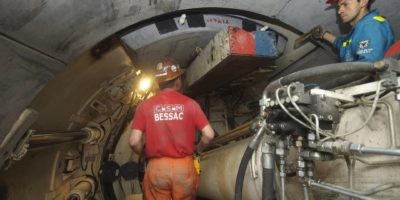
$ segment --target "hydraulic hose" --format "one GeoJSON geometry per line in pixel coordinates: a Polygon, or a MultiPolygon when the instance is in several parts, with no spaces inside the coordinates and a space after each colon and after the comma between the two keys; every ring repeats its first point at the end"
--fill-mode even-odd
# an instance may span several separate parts
{"type": "Polygon", "coordinates": [[[263,97],[266,97],[267,93],[274,90],[280,86],[289,84],[293,82],[320,76],[336,74],[364,73],[375,73],[373,72],[384,70],[385,62],[379,61],[375,63],[359,62],[355,62],[337,63],[324,65],[311,68],[295,72],[274,81],[268,84],[263,93],[263,97]]]}
{"type": "Polygon", "coordinates": [[[235,186],[235,200],[241,200],[242,198],[242,192],[245,174],[246,169],[249,161],[254,151],[254,149],[247,147],[243,156],[240,163],[237,175],[235,186]]]}
{"type": "Polygon", "coordinates": [[[324,82],[319,83],[320,88],[327,89],[331,89],[335,88],[335,89],[348,87],[356,85],[359,85],[364,83],[369,82],[372,80],[372,76],[370,75],[361,74],[357,73],[352,73],[354,74],[344,74],[336,78],[333,78],[327,81],[322,81],[324,82]]]}
{"type": "Polygon", "coordinates": [[[241,200],[242,198],[242,192],[245,174],[248,163],[259,141],[262,137],[261,138],[262,133],[266,130],[265,126],[265,122],[259,129],[257,133],[251,141],[247,147],[241,160],[238,171],[235,184],[235,200],[241,200]]]}
{"type": "Polygon", "coordinates": [[[263,143],[262,150],[262,166],[263,170],[262,175],[262,200],[274,200],[275,198],[274,184],[275,164],[275,147],[267,143],[263,143]]]}
{"type": "Polygon", "coordinates": [[[281,79],[280,83],[284,85],[290,84],[292,82],[300,80],[305,79],[322,76],[324,75],[339,74],[362,73],[372,73],[377,71],[377,70],[374,65],[374,63],[360,62],[348,62],[344,63],[337,63],[319,66],[295,72],[286,76],[281,79]]]}
{"type": "Polygon", "coordinates": [[[263,169],[263,173],[262,190],[262,200],[273,200],[275,199],[274,190],[274,184],[273,186],[274,178],[274,169],[263,169]]]}

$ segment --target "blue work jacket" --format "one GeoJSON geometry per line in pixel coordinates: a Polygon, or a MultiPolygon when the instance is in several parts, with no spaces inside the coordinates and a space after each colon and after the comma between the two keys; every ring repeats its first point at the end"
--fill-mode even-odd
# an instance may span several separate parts
{"type": "Polygon", "coordinates": [[[384,17],[380,16],[378,10],[374,10],[365,15],[361,20],[360,19],[352,30],[351,33],[344,37],[337,37],[333,44],[335,47],[339,48],[340,52],[340,58],[342,62],[350,62],[354,61],[369,62],[373,62],[379,60],[383,58],[385,53],[394,42],[394,36],[393,31],[389,23],[384,17]]]}

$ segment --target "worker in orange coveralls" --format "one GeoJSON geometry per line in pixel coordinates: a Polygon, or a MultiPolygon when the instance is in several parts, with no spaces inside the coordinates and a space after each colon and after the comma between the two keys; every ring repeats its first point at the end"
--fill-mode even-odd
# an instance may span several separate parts
{"type": "Polygon", "coordinates": [[[140,154],[143,148],[142,138],[145,133],[145,153],[148,161],[143,182],[144,195],[146,200],[168,200],[172,199],[177,200],[186,200],[195,199],[199,179],[199,175],[196,171],[194,164],[193,155],[196,150],[202,151],[206,145],[210,143],[214,136],[214,132],[201,108],[197,102],[179,92],[182,86],[181,76],[184,72],[174,60],[170,59],[166,59],[157,65],[156,72],[156,78],[159,84],[160,90],[157,94],[141,103],[137,108],[133,122],[131,126],[132,130],[129,140],[129,144],[135,152],[140,154]],[[195,129],[201,130],[201,138],[199,144],[195,147],[195,129]]]}

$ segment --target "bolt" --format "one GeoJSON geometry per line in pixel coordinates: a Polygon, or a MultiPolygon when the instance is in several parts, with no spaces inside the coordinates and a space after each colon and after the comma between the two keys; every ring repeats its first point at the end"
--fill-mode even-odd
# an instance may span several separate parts
{"type": "Polygon", "coordinates": [[[315,134],[311,133],[309,133],[308,136],[308,140],[313,140],[311,141],[315,140],[315,134]]]}
{"type": "Polygon", "coordinates": [[[328,119],[331,120],[333,120],[333,116],[332,115],[328,115],[328,119]]]}
{"type": "Polygon", "coordinates": [[[305,162],[303,161],[298,161],[298,167],[300,168],[304,168],[305,166],[305,162]]]}
{"type": "Polygon", "coordinates": [[[338,106],[342,105],[341,104],[341,102],[339,101],[335,101],[335,105],[338,106]]]}
{"type": "Polygon", "coordinates": [[[298,174],[299,177],[304,177],[305,176],[305,172],[304,171],[300,171],[299,169],[298,174]]]}
{"type": "Polygon", "coordinates": [[[400,101],[400,89],[397,89],[396,92],[396,100],[399,101],[400,101]]]}
{"type": "Polygon", "coordinates": [[[309,177],[313,177],[313,171],[307,171],[307,176],[309,177]]]}
{"type": "Polygon", "coordinates": [[[297,147],[302,147],[302,141],[298,140],[296,140],[295,145],[297,147]]]}
{"type": "Polygon", "coordinates": [[[276,154],[279,155],[285,155],[285,154],[284,150],[279,148],[280,149],[276,149],[276,154]]]}

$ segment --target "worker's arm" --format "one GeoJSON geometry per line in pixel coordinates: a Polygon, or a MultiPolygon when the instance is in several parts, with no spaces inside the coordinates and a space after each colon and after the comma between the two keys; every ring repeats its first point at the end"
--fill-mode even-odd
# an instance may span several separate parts
{"type": "Polygon", "coordinates": [[[143,147],[142,137],[143,133],[141,130],[137,129],[132,129],[130,135],[129,140],[129,144],[133,151],[140,155],[142,151],[143,147]]]}
{"type": "Polygon", "coordinates": [[[325,31],[322,36],[323,39],[331,43],[332,45],[336,39],[336,36],[331,33],[327,31],[325,31]]]}
{"type": "Polygon", "coordinates": [[[197,148],[198,153],[202,152],[207,145],[211,142],[214,137],[215,133],[210,124],[207,124],[201,131],[201,138],[197,148]]]}
{"type": "MultiPolygon", "coordinates": [[[[337,37],[330,32],[324,29],[321,25],[317,25],[317,26],[313,28],[310,30],[311,36],[314,40],[320,40],[322,39],[327,41],[331,43],[331,44],[335,44],[334,43],[337,38],[337,37]]],[[[308,36],[308,33],[307,34],[308,36]]]]}

